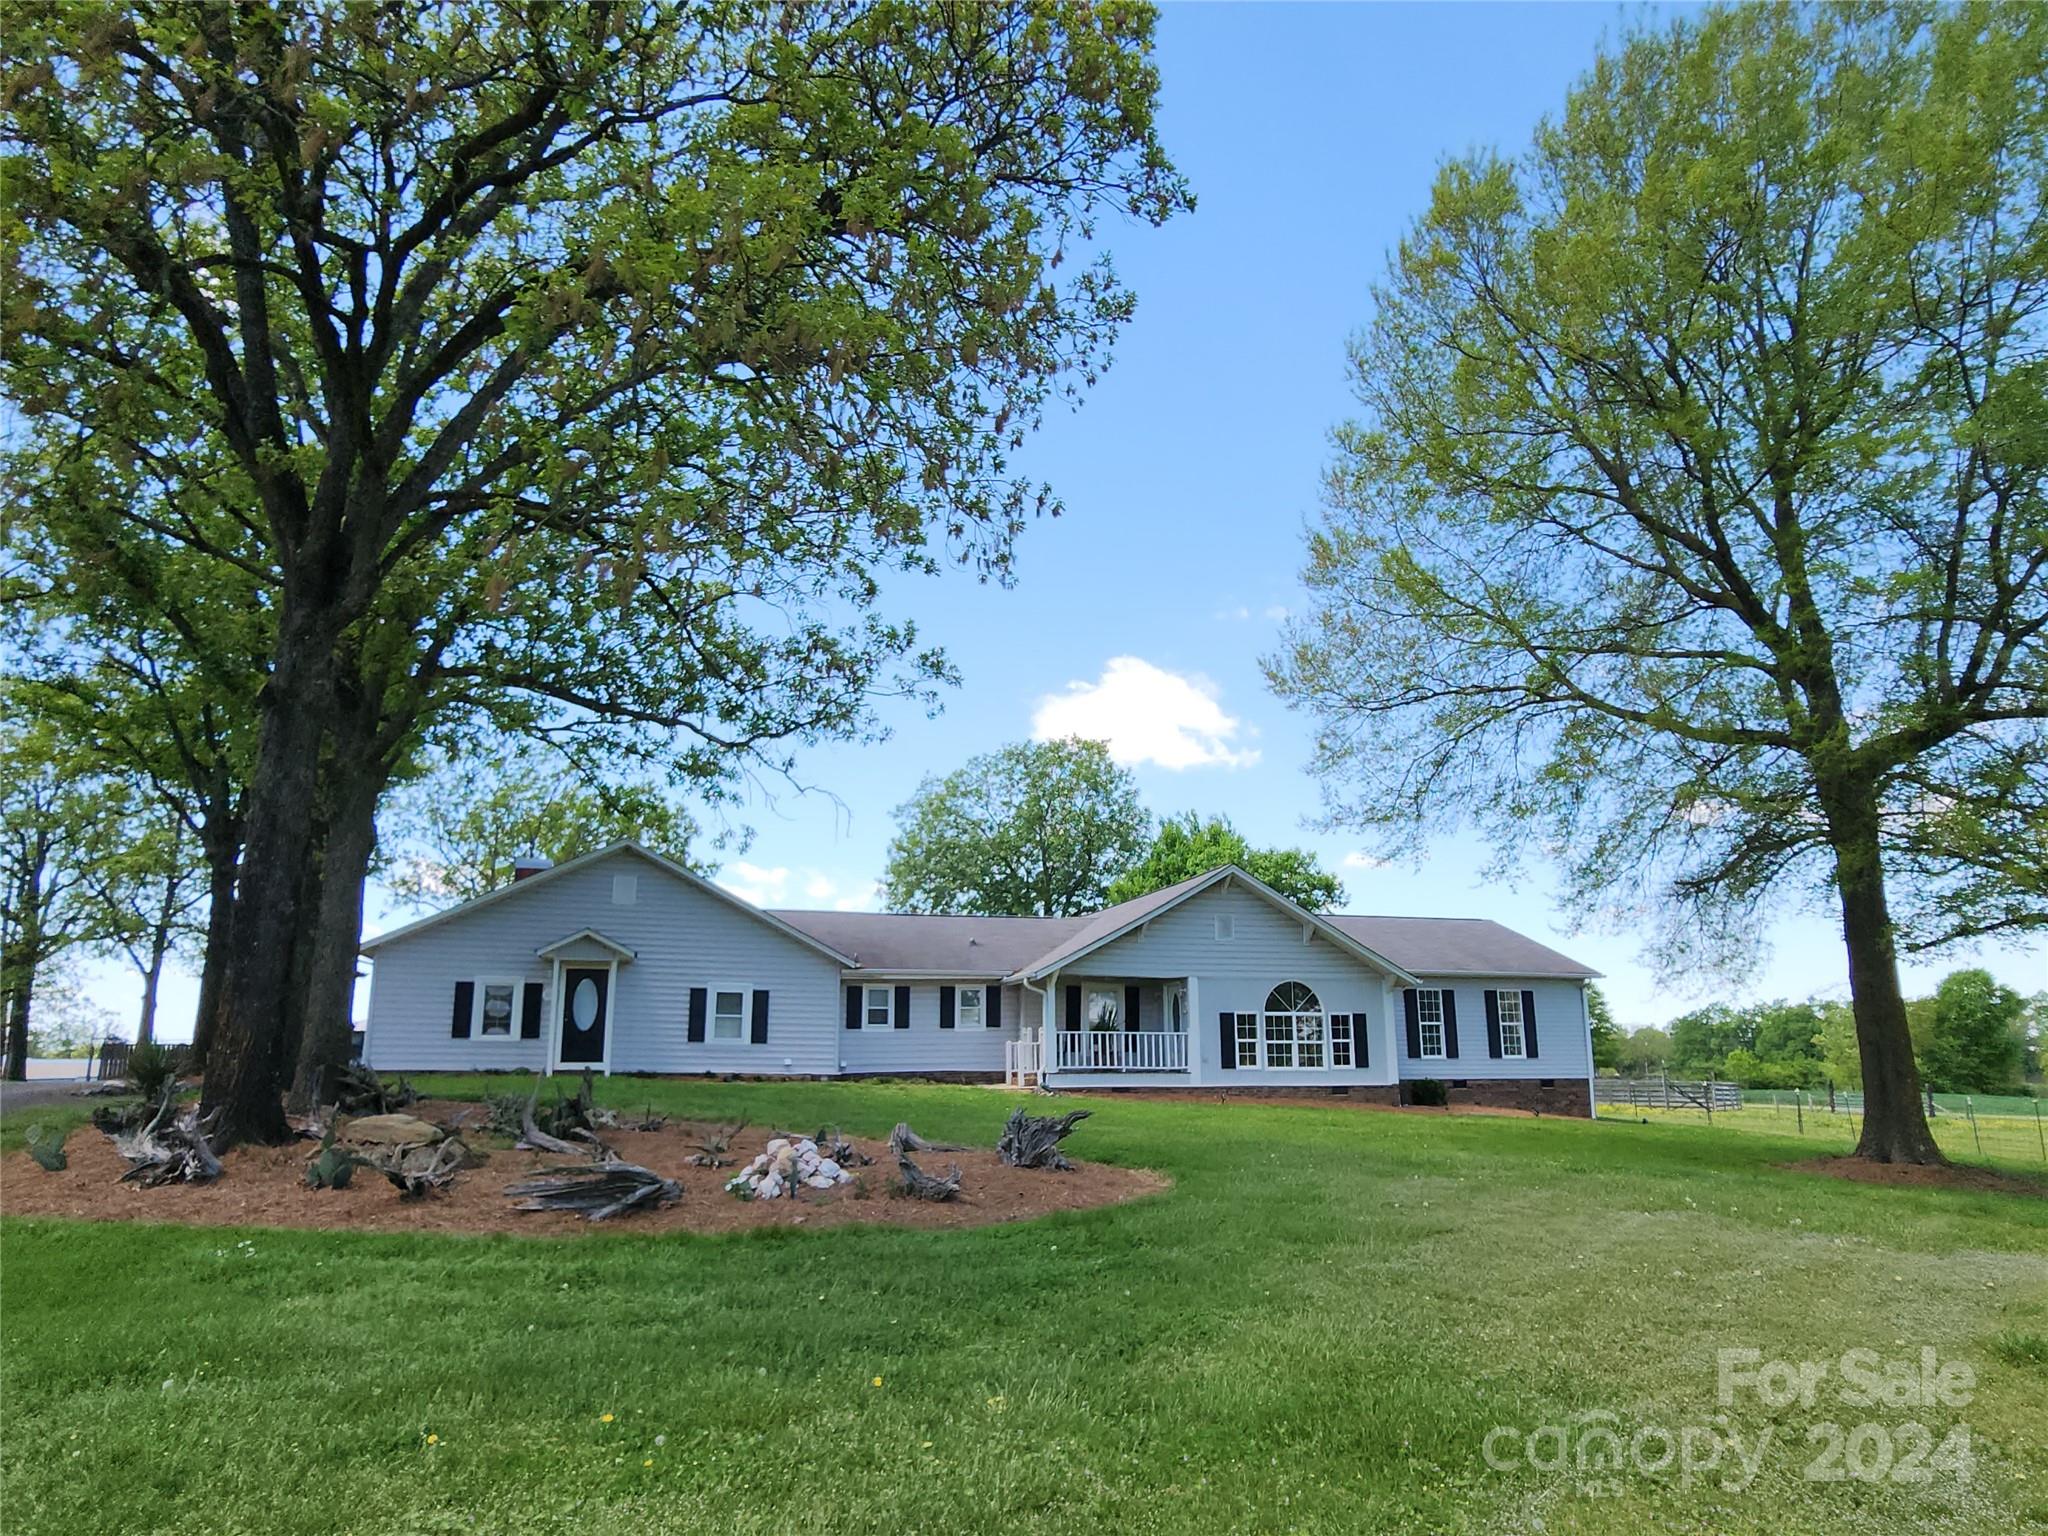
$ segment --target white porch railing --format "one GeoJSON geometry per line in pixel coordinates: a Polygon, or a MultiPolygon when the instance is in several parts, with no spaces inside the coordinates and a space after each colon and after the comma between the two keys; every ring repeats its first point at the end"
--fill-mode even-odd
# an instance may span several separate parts
{"type": "Polygon", "coordinates": [[[1185,1072],[1189,1070],[1189,1034],[1160,1031],[1078,1031],[1054,1030],[1045,1037],[1051,1041],[1051,1059],[1045,1069],[1054,1072],[1185,1072]]]}
{"type": "Polygon", "coordinates": [[[1018,1039],[1005,1041],[1005,1082],[1009,1087],[1022,1088],[1036,1085],[1042,1077],[1042,1049],[1036,1032],[1023,1032],[1018,1039]]]}

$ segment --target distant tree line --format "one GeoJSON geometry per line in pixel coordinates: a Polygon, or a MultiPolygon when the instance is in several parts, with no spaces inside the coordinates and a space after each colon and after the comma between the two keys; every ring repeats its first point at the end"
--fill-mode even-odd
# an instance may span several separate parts
{"type": "MultiPolygon", "coordinates": [[[[1715,1078],[1758,1089],[1861,1088],[1861,1066],[1851,1005],[1832,998],[1795,1002],[1779,1000],[1740,1006],[1714,1004],[1680,1015],[1665,1028],[1645,1027],[1614,1035],[1599,1064],[1627,1075],[1665,1074],[1688,1079],[1715,1078]]],[[[1934,1092],[2000,1094],[2025,1092],[2041,1081],[2043,1036],[2048,1034],[2048,991],[2025,997],[1978,967],[1946,975],[1931,995],[1907,1000],[1907,1010],[1915,1060],[1923,1084],[1934,1092]]]]}

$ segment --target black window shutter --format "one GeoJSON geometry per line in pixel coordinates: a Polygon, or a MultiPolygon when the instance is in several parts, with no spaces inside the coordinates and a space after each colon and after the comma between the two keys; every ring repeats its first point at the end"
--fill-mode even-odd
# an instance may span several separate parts
{"type": "Polygon", "coordinates": [[[1538,1054],[1533,990],[1523,989],[1522,994],[1524,1054],[1531,1059],[1537,1058],[1538,1054]]]}
{"type": "Polygon", "coordinates": [[[1223,1011],[1219,1016],[1221,1052],[1220,1065],[1223,1069],[1233,1069],[1237,1067],[1236,1052],[1235,1015],[1229,1011],[1223,1011]]]}
{"type": "Polygon", "coordinates": [[[1127,985],[1124,990],[1125,1006],[1125,1032],[1134,1032],[1140,1030],[1141,1000],[1141,988],[1136,985],[1127,985]]]}
{"type": "Polygon", "coordinates": [[[898,1030],[907,1030],[910,1026],[910,1006],[911,988],[906,985],[900,985],[894,988],[894,1028],[898,1030]]]}
{"type": "Polygon", "coordinates": [[[1499,1017],[1498,994],[1495,989],[1484,989],[1482,994],[1485,1008],[1489,1057],[1497,1059],[1502,1057],[1502,1047],[1499,1017]]]}
{"type": "Polygon", "coordinates": [[[751,1044],[764,1045],[768,1042],[769,991],[764,988],[752,992],[751,1044]]]}
{"type": "Polygon", "coordinates": [[[858,985],[848,985],[846,989],[845,1026],[846,1030],[860,1030],[863,1026],[863,988],[858,985]]]}
{"type": "Polygon", "coordinates": [[[542,1020],[544,984],[537,982],[526,982],[523,989],[520,1038],[527,1040],[536,1040],[540,1038],[542,1020]]]}
{"type": "Polygon", "coordinates": [[[700,987],[690,988],[688,1000],[688,1041],[692,1043],[702,1043],[706,1037],[707,989],[700,987]]]}
{"type": "Polygon", "coordinates": [[[1002,990],[1000,986],[992,985],[984,988],[984,1020],[987,1028],[998,1029],[1002,1027],[1001,1005],[1002,997],[1002,990]]]}
{"type": "Polygon", "coordinates": [[[1410,1059],[1419,1059],[1421,1055],[1421,1045],[1419,1021],[1419,1005],[1417,989],[1404,989],[1404,999],[1406,1022],[1407,1054],[1410,1059]]]}
{"type": "Polygon", "coordinates": [[[1441,991],[1445,1045],[1446,1059],[1456,1059],[1459,1055],[1455,991],[1447,987],[1441,991]]]}
{"type": "Polygon", "coordinates": [[[1362,1011],[1352,1014],[1352,1029],[1355,1059],[1358,1066],[1364,1067],[1370,1066],[1369,1034],[1368,1015],[1362,1011]]]}
{"type": "Polygon", "coordinates": [[[939,992],[939,1028],[949,1030],[956,1028],[956,987],[949,985],[942,985],[939,992]]]}
{"type": "Polygon", "coordinates": [[[1065,1000],[1066,1030],[1077,1031],[1081,1028],[1081,988],[1076,984],[1069,984],[1065,989],[1065,1000]]]}
{"type": "Polygon", "coordinates": [[[474,983],[470,981],[460,981],[454,984],[453,1008],[451,1024],[451,1038],[469,1038],[471,1034],[472,1016],[474,1004],[474,983]]]}

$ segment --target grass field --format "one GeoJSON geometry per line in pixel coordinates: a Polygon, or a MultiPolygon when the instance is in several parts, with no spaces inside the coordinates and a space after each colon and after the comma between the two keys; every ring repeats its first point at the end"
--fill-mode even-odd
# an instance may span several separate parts
{"type": "MultiPolygon", "coordinates": [[[[2015,1531],[2048,1520],[2048,1200],[1868,1186],[1779,1170],[1815,1140],[1669,1126],[1106,1100],[1075,1134],[1076,1155],[1165,1169],[1175,1189],[1134,1205],[973,1232],[763,1231],[740,1237],[428,1238],[19,1222],[0,1223],[0,1384],[7,1412],[0,1522],[8,1532],[577,1532],[1139,1532],[1578,1531],[2015,1531]],[[1915,1361],[1923,1346],[1975,1372],[1968,1403],[1956,1407],[1847,1409],[1830,1373],[1813,1408],[1716,1402],[1717,1350],[1832,1363],[1851,1348],[1915,1361]],[[1606,1417],[1655,1464],[1660,1440],[1721,1416],[1750,1452],[1770,1433],[1754,1479],[1735,1490],[1730,1467],[1592,1472],[1529,1466],[1524,1433],[1606,1417]],[[1808,1480],[1815,1425],[1867,1421],[1906,1449],[1916,1420],[1935,1442],[1966,1424],[1974,1464],[1930,1470],[1931,1482],[1808,1480]]],[[[1011,1097],[962,1087],[619,1082],[602,1096],[688,1114],[879,1133],[903,1117],[932,1137],[992,1139],[1011,1097]]]]}
{"type": "MultiPolygon", "coordinates": [[[[1802,1143],[1807,1157],[1846,1154],[1853,1149],[1861,1127],[1861,1116],[1806,1107],[1797,1114],[1789,1101],[1781,1107],[1746,1105],[1739,1111],[1716,1111],[1710,1119],[1699,1109],[1648,1109],[1603,1105],[1602,1116],[1621,1127],[1640,1121],[1660,1126],[1761,1134],[1802,1143]]],[[[1938,1114],[1931,1123],[1938,1145],[1952,1161],[2048,1180],[2048,1119],[2038,1123],[2030,1116],[1991,1116],[1980,1111],[1974,1124],[1960,1112],[1938,1114]]]]}

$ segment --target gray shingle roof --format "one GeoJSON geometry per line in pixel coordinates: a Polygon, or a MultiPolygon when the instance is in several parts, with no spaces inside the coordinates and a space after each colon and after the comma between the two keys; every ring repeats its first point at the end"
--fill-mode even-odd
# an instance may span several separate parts
{"type": "MultiPolygon", "coordinates": [[[[1207,874],[1094,913],[1065,918],[987,917],[789,910],[770,914],[857,959],[863,970],[986,977],[1044,970],[1171,903],[1208,878],[1207,874]]],[[[1590,978],[1600,973],[1497,923],[1479,919],[1386,917],[1323,914],[1327,923],[1412,975],[1590,978]]]]}
{"type": "Polygon", "coordinates": [[[1093,914],[1066,918],[992,917],[799,910],[777,910],[770,914],[843,953],[854,956],[862,968],[879,972],[940,974],[967,977],[997,977],[1011,974],[1095,919],[1093,914]]]}
{"type": "Polygon", "coordinates": [[[1368,916],[1328,914],[1328,922],[1416,976],[1470,974],[1483,976],[1593,978],[1601,973],[1490,919],[1368,916]]]}

